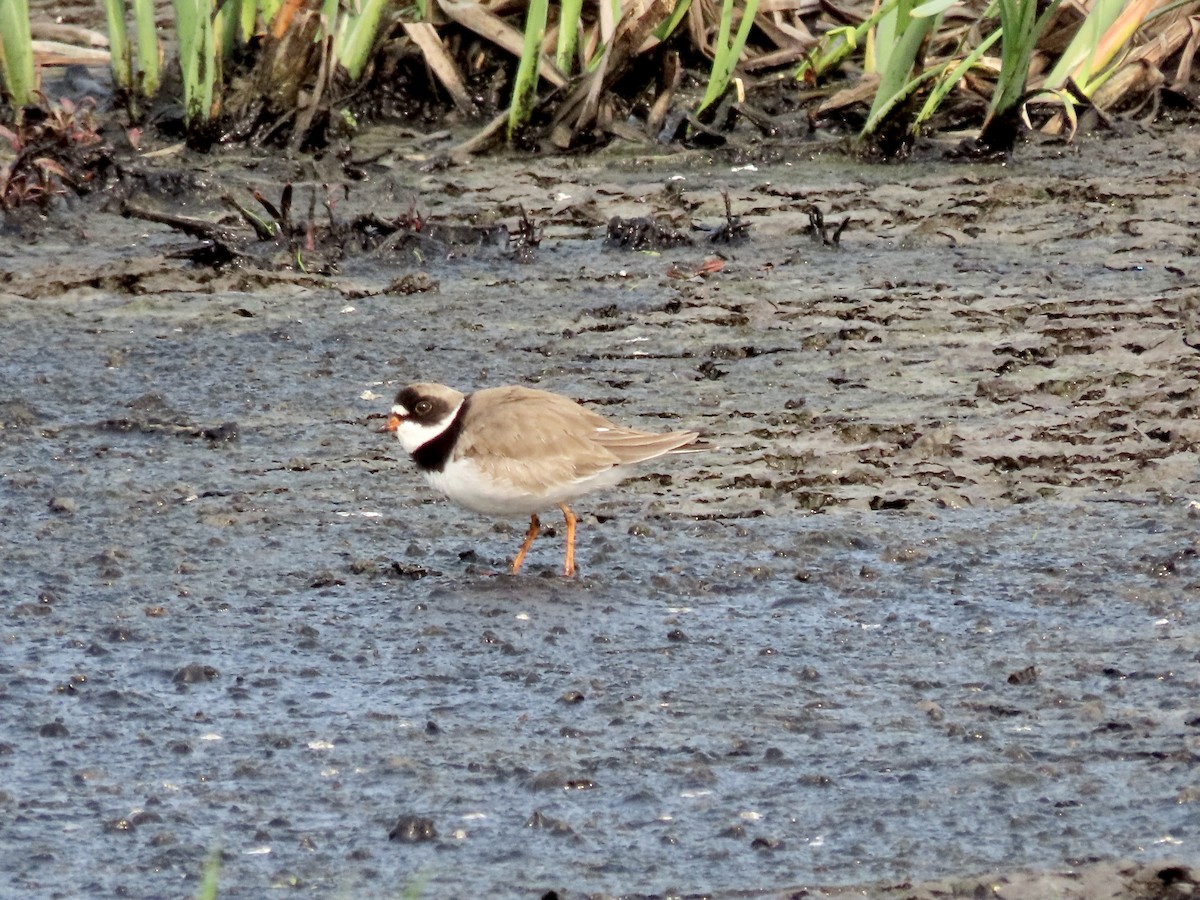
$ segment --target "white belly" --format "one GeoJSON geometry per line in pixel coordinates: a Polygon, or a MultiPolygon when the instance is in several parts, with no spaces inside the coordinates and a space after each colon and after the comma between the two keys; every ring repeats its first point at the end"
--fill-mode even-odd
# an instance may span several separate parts
{"type": "Polygon", "coordinates": [[[483,474],[471,459],[449,460],[442,472],[430,471],[425,473],[429,484],[457,504],[477,512],[492,515],[529,515],[551,509],[592,490],[616,484],[624,477],[623,467],[617,466],[589,478],[565,483],[547,484],[535,490],[483,474]]]}

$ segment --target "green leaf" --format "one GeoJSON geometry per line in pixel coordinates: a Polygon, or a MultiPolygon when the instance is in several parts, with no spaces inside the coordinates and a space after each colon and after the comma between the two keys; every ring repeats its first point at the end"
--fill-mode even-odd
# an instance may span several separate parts
{"type": "Polygon", "coordinates": [[[915,18],[930,17],[944,13],[959,0],[929,0],[929,2],[924,3],[912,9],[910,15],[915,18]]]}

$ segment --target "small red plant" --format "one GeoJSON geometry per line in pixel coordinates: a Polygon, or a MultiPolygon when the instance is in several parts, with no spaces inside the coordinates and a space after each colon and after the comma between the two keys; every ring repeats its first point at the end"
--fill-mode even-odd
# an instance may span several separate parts
{"type": "Polygon", "coordinates": [[[0,140],[6,142],[14,155],[6,160],[7,154],[0,152],[0,209],[8,210],[31,204],[46,206],[57,196],[70,190],[81,192],[94,178],[98,155],[95,150],[103,141],[97,131],[91,104],[76,104],[65,98],[52,103],[42,96],[40,105],[26,108],[20,122],[11,128],[0,125],[0,140]]]}

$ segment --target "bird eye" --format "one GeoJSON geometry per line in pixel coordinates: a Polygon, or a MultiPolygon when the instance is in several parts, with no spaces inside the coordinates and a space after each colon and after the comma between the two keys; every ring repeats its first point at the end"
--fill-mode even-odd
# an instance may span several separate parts
{"type": "Polygon", "coordinates": [[[427,415],[432,409],[433,405],[431,401],[425,400],[421,400],[415,405],[414,410],[418,415],[427,415]]]}

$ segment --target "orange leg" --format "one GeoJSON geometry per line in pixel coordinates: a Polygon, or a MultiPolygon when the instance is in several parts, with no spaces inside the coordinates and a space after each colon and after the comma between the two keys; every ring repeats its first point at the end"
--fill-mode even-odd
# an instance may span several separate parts
{"type": "Polygon", "coordinates": [[[537,514],[531,515],[530,526],[524,541],[520,549],[511,564],[510,571],[511,575],[516,575],[519,571],[526,555],[539,532],[540,528],[540,524],[537,514]]]}
{"type": "Polygon", "coordinates": [[[564,576],[571,576],[575,574],[574,551],[574,546],[576,527],[576,518],[566,503],[559,504],[564,515],[567,529],[564,571],[564,576]]]}

